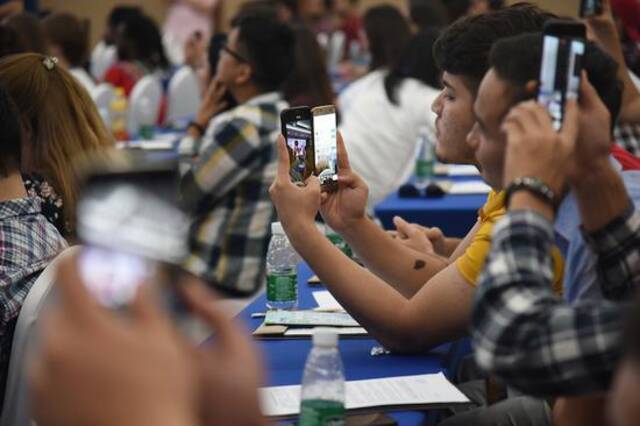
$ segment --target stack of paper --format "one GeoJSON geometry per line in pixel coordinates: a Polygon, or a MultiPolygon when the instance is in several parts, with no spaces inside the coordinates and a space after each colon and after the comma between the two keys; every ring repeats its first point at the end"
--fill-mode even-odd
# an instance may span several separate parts
{"type": "Polygon", "coordinates": [[[459,182],[455,182],[448,191],[449,194],[458,195],[483,194],[488,194],[491,189],[487,184],[482,181],[478,180],[472,180],[474,181],[459,182]]]}
{"type": "MultiPolygon", "coordinates": [[[[446,379],[442,373],[437,374],[408,376],[352,381],[346,382],[346,410],[364,410],[382,407],[389,408],[435,408],[448,405],[470,403],[467,397],[446,379]]],[[[288,386],[270,387],[260,389],[260,396],[262,411],[265,416],[272,417],[283,417],[294,416],[299,413],[301,387],[297,385],[288,386]]]]}
{"type": "Polygon", "coordinates": [[[322,326],[331,327],[335,327],[338,334],[342,336],[357,337],[366,337],[367,331],[358,324],[349,314],[342,312],[322,312],[306,310],[301,311],[269,311],[266,313],[265,320],[252,334],[258,338],[303,338],[312,336],[314,328],[322,326]]]}
{"type": "Polygon", "coordinates": [[[333,296],[329,291],[317,291],[312,293],[315,300],[318,305],[318,308],[316,308],[316,311],[327,311],[344,312],[345,310],[333,296]]]}

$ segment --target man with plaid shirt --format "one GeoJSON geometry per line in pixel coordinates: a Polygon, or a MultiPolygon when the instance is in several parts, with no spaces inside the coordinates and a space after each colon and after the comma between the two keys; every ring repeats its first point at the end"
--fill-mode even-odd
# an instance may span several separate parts
{"type": "MultiPolygon", "coordinates": [[[[280,132],[279,115],[288,105],[277,91],[294,65],[294,39],[290,28],[264,16],[248,15],[235,20],[226,45],[222,50],[216,73],[196,119],[189,128],[189,136],[198,138],[203,136],[196,157],[190,161],[181,182],[182,195],[194,218],[190,237],[191,253],[184,265],[187,269],[219,287],[236,293],[247,294],[259,288],[264,278],[265,257],[270,236],[270,224],[276,215],[268,196],[268,189],[275,175],[276,166],[275,141],[280,132]],[[229,92],[240,105],[235,108],[210,119],[223,109],[225,91],[229,92]]],[[[191,138],[187,138],[182,145],[193,142],[191,138]]]]}
{"type": "Polygon", "coordinates": [[[66,248],[67,243],[54,226],[41,213],[39,199],[27,196],[20,172],[21,152],[21,131],[16,108],[6,91],[0,87],[0,409],[3,402],[9,362],[14,331],[17,319],[24,301],[32,286],[40,273],[56,255],[66,248]]]}
{"type": "Polygon", "coordinates": [[[481,278],[472,320],[472,332],[477,362],[484,369],[501,377],[507,384],[529,394],[541,396],[575,396],[607,391],[622,350],[622,326],[630,294],[640,285],[640,215],[631,202],[623,181],[608,159],[610,117],[593,88],[587,81],[583,81],[579,107],[575,100],[569,100],[562,130],[555,133],[547,111],[533,100],[514,107],[501,124],[507,140],[504,180],[510,196],[509,214],[495,227],[492,250],[481,278]],[[580,300],[570,305],[554,295],[550,286],[552,274],[550,248],[554,241],[553,220],[556,213],[552,194],[562,194],[566,183],[570,185],[579,206],[584,237],[597,259],[598,280],[603,296],[614,300],[580,300]],[[582,138],[577,146],[579,119],[581,134],[587,130],[590,138],[582,138]]]}

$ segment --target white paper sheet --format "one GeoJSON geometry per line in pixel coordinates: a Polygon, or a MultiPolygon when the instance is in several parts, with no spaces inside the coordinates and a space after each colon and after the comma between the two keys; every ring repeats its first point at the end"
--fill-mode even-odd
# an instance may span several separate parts
{"type": "Polygon", "coordinates": [[[488,194],[491,189],[487,184],[479,180],[477,181],[455,182],[451,187],[448,192],[449,194],[456,195],[483,194],[488,194]]]}
{"type": "MultiPolygon", "coordinates": [[[[469,403],[468,398],[446,379],[442,373],[437,374],[408,376],[352,381],[346,382],[346,409],[355,409],[379,407],[406,406],[422,406],[430,404],[469,403]]],[[[300,403],[300,386],[296,385],[263,388],[259,391],[263,415],[271,417],[298,415],[300,403]]]]}
{"type": "Polygon", "coordinates": [[[448,167],[447,174],[450,176],[476,176],[480,175],[479,171],[476,166],[470,165],[449,165],[448,167]]]}
{"type": "Polygon", "coordinates": [[[315,300],[318,305],[318,309],[324,310],[345,311],[343,307],[339,303],[332,295],[329,291],[317,291],[312,293],[315,300]]]}
{"type": "Polygon", "coordinates": [[[267,311],[265,318],[265,324],[270,325],[305,326],[318,326],[341,327],[357,327],[361,326],[348,314],[343,312],[318,312],[306,310],[300,311],[267,311]]]}
{"type": "MultiPolygon", "coordinates": [[[[361,327],[336,327],[336,331],[338,335],[352,336],[355,335],[367,335],[367,330],[361,327]]],[[[312,336],[314,328],[292,328],[285,331],[284,336],[312,336]]]]}

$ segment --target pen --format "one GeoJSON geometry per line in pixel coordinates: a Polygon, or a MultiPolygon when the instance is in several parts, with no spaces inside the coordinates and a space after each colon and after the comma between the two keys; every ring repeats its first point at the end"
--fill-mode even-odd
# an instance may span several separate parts
{"type": "Polygon", "coordinates": [[[266,315],[266,313],[264,312],[256,312],[251,314],[251,318],[264,318],[266,315]]]}

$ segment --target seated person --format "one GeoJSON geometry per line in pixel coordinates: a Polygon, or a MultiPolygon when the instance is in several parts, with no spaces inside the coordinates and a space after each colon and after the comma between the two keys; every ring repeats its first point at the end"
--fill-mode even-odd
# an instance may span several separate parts
{"type": "MultiPolygon", "coordinates": [[[[266,252],[270,235],[270,224],[275,218],[273,207],[268,198],[268,188],[274,178],[276,158],[275,140],[280,131],[280,112],[288,106],[278,91],[292,67],[294,56],[294,40],[292,32],[288,27],[264,16],[246,15],[235,21],[217,66],[217,72],[209,93],[189,130],[197,139],[195,156],[186,161],[187,172],[181,179],[182,196],[193,215],[191,234],[191,253],[184,266],[195,274],[228,290],[245,294],[255,291],[264,281],[266,252]],[[225,89],[229,91],[238,103],[237,107],[213,118],[215,114],[223,110],[225,89]]],[[[188,136],[181,143],[191,146],[194,138],[188,136]]]]}
{"type": "Polygon", "coordinates": [[[20,121],[25,135],[21,168],[28,194],[42,199],[42,212],[56,227],[65,238],[73,238],[75,231],[76,202],[79,190],[73,167],[75,158],[113,147],[113,140],[88,93],[70,73],[60,67],[53,58],[39,54],[25,53],[3,58],[0,62],[0,80],[18,107],[20,121]]]}
{"type": "Polygon", "coordinates": [[[0,340],[0,405],[4,400],[5,388],[15,326],[23,303],[29,291],[41,272],[55,256],[67,247],[67,243],[57,230],[41,213],[41,203],[39,199],[27,195],[20,172],[22,159],[21,126],[17,108],[4,88],[0,85],[0,132],[1,136],[0,151],[0,340]]]}
{"type": "Polygon", "coordinates": [[[84,68],[87,62],[89,51],[89,28],[90,24],[88,20],[82,20],[70,13],[53,13],[45,18],[42,22],[46,38],[49,55],[57,57],[59,61],[59,66],[67,70],[90,92],[95,86],[94,80],[84,68]]]}
{"type": "Polygon", "coordinates": [[[352,166],[356,172],[362,176],[369,186],[369,204],[370,210],[408,180],[414,171],[417,142],[422,128],[426,128],[431,143],[435,142],[435,126],[436,114],[428,112],[440,92],[440,73],[432,56],[424,52],[431,52],[438,35],[437,30],[425,30],[413,37],[405,47],[400,57],[387,67],[373,71],[366,77],[368,85],[351,100],[341,116],[340,131],[348,142],[352,166]]]}
{"type": "Polygon", "coordinates": [[[170,64],[166,56],[158,27],[150,17],[141,13],[128,16],[119,26],[116,32],[115,39],[118,61],[107,70],[103,80],[117,87],[121,87],[125,90],[125,94],[129,96],[137,81],[148,74],[153,74],[164,83],[168,82],[170,70],[170,64]]]}
{"type": "MultiPolygon", "coordinates": [[[[611,80],[616,68],[615,62],[592,44],[588,44],[579,103],[569,100],[562,132],[554,132],[547,110],[532,101],[510,110],[519,100],[535,97],[542,42],[542,34],[531,34],[499,42],[494,46],[490,59],[491,69],[481,84],[474,109],[481,126],[477,126],[471,138],[478,142],[478,158],[502,163],[501,172],[492,177],[503,181],[510,198],[509,215],[495,227],[492,251],[480,281],[472,322],[472,332],[478,365],[487,371],[495,374],[520,391],[539,396],[573,396],[608,391],[621,348],[621,327],[625,306],[640,282],[640,264],[637,260],[640,225],[632,200],[637,200],[638,172],[620,173],[609,154],[612,137],[613,107],[620,108],[620,94],[614,78],[608,96],[599,95],[590,84],[611,80]],[[599,294],[563,301],[551,292],[552,263],[549,250],[554,241],[554,230],[570,196],[575,198],[587,247],[582,247],[594,269],[592,282],[599,288],[599,294]],[[540,186],[516,185],[517,178],[534,177],[540,186]],[[546,197],[540,195],[543,186],[551,190],[546,197]],[[571,189],[571,195],[567,196],[567,183],[571,189]],[[516,62],[513,54],[520,51],[516,62]]],[[[566,282],[565,286],[579,289],[587,274],[569,274],[576,281],[566,282]]]]}

